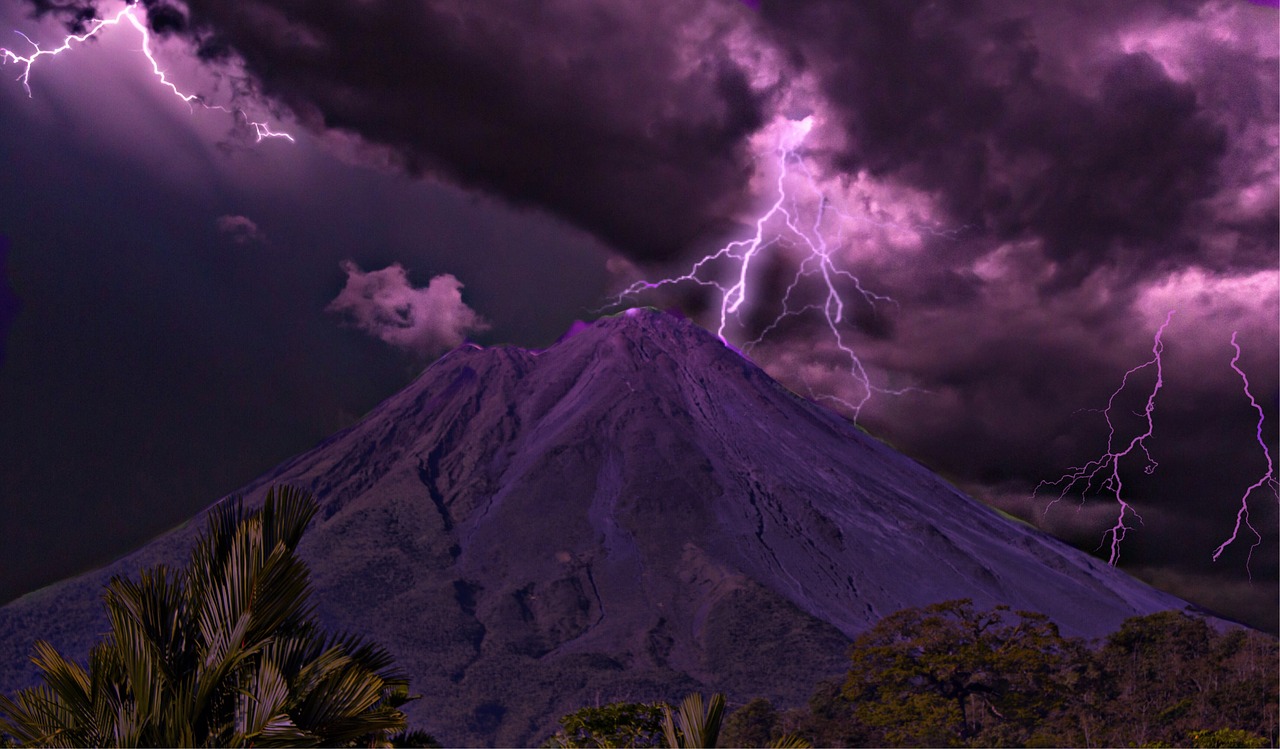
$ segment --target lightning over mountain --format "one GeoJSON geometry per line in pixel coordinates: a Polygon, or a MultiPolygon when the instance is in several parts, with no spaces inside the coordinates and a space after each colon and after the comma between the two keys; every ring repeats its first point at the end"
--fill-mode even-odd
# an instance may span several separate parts
{"type": "Polygon", "coordinates": [[[1263,433],[1265,413],[1252,394],[1248,377],[1238,365],[1241,354],[1241,349],[1237,342],[1238,331],[1233,331],[1230,342],[1234,353],[1229,366],[1241,379],[1244,393],[1253,409],[1257,412],[1256,439],[1266,461],[1266,469],[1262,476],[1246,489],[1241,498],[1239,510],[1230,537],[1213,551],[1212,560],[1217,561],[1227,547],[1235,542],[1241,530],[1242,525],[1252,533],[1255,539],[1250,547],[1246,561],[1246,570],[1252,579],[1252,573],[1249,567],[1255,549],[1262,543],[1262,536],[1251,523],[1249,517],[1249,497],[1256,491],[1269,487],[1273,493],[1280,497],[1280,484],[1275,475],[1274,463],[1263,433]]]}
{"type": "Polygon", "coordinates": [[[823,191],[806,162],[802,146],[815,121],[811,116],[789,121],[780,129],[772,155],[777,163],[771,202],[754,221],[754,231],[748,238],[731,241],[693,263],[686,273],[653,281],[643,280],[632,283],[613,299],[614,307],[652,290],[688,284],[711,288],[720,296],[716,334],[724,342],[732,340],[731,325],[743,328],[743,315],[762,305],[775,305],[778,300],[762,298],[758,267],[770,252],[794,263],[795,271],[782,296],[780,312],[753,339],[742,344],[749,350],[769,336],[785,319],[816,312],[845,361],[845,370],[859,393],[851,400],[826,393],[817,397],[844,405],[855,420],[874,393],[901,395],[916,388],[890,389],[874,384],[853,344],[848,340],[845,292],[849,288],[873,313],[880,304],[896,304],[891,297],[866,289],[859,277],[840,265],[840,254],[851,249],[845,239],[846,224],[865,219],[840,210],[823,191]],[[812,284],[817,290],[800,291],[805,282],[812,284]],[[798,301],[804,295],[816,296],[817,301],[798,301]]]}

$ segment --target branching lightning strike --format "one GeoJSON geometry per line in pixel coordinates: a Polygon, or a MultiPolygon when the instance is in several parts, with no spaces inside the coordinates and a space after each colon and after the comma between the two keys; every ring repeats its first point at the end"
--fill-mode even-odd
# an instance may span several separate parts
{"type": "Polygon", "coordinates": [[[140,33],[142,40],[141,52],[149,62],[156,78],[175,95],[190,106],[197,104],[206,109],[222,111],[242,120],[253,128],[258,142],[266,138],[283,138],[293,143],[294,139],[288,132],[273,131],[267,123],[251,120],[243,110],[219,105],[208,104],[201,95],[184,93],[167,76],[158,63],[151,48],[151,32],[137,16],[134,5],[128,5],[113,17],[94,21],[87,31],[81,34],[69,34],[57,48],[41,49],[39,44],[20,31],[14,30],[36,50],[25,56],[6,48],[0,48],[0,64],[14,63],[22,66],[22,72],[17,79],[21,81],[29,97],[33,95],[30,84],[31,68],[41,57],[52,57],[70,50],[74,44],[83,43],[96,36],[106,28],[117,26],[126,21],[140,33]]]}
{"type": "MultiPolygon", "coordinates": [[[[1107,451],[1102,457],[1071,469],[1056,481],[1042,481],[1033,492],[1033,496],[1046,486],[1062,486],[1059,496],[1046,506],[1045,513],[1080,483],[1084,484],[1082,494],[1089,492],[1102,474],[1098,487],[1113,496],[1120,508],[1115,525],[1104,533],[1103,544],[1111,537],[1110,564],[1118,563],[1120,545],[1130,527],[1124,522],[1129,513],[1141,522],[1141,516],[1122,496],[1123,485],[1119,472],[1119,461],[1140,449],[1146,461],[1144,471],[1150,475],[1158,465],[1147,449],[1146,440],[1154,434],[1152,417],[1156,395],[1163,386],[1162,337],[1175,311],[1170,311],[1156,333],[1152,350],[1153,358],[1126,372],[1120,386],[1112,395],[1102,412],[1109,428],[1107,451]],[[1127,386],[1129,377],[1144,369],[1155,366],[1155,382],[1148,396],[1144,411],[1146,430],[1132,439],[1122,451],[1115,447],[1116,431],[1111,417],[1116,399],[1127,386]]],[[[1256,537],[1248,552],[1246,570],[1251,580],[1250,564],[1253,552],[1262,543],[1262,536],[1250,521],[1248,500],[1253,493],[1268,486],[1280,499],[1280,483],[1276,476],[1274,463],[1263,434],[1264,412],[1253,396],[1247,374],[1238,366],[1241,350],[1237,340],[1238,332],[1232,332],[1230,343],[1235,353],[1229,364],[1241,379],[1245,395],[1257,413],[1256,438],[1266,460],[1266,472],[1247,489],[1241,497],[1234,527],[1228,539],[1218,546],[1211,556],[1216,562],[1226,549],[1237,540],[1242,528],[1246,528],[1256,537]]]]}
{"type": "Polygon", "coordinates": [[[838,224],[835,240],[829,243],[824,225],[832,211],[845,219],[851,218],[834,207],[823,193],[797,150],[813,125],[813,117],[791,122],[791,128],[782,135],[774,152],[777,160],[776,196],[769,208],[755,220],[755,233],[748,238],[731,242],[694,263],[686,274],[654,281],[641,280],[631,284],[614,298],[612,306],[617,306],[645,291],[687,283],[713,288],[720,293],[718,336],[726,342],[730,318],[740,321],[744,305],[749,305],[752,293],[751,272],[754,265],[768,249],[778,246],[798,247],[804,255],[783,297],[783,308],[775,320],[763,329],[757,338],[745,344],[748,349],[758,344],[785,319],[813,311],[820,313],[838,348],[848,363],[849,374],[858,386],[859,397],[852,401],[830,395],[819,396],[840,403],[850,410],[856,420],[862,408],[874,393],[901,394],[915,389],[890,390],[873,385],[866,368],[841,329],[845,314],[845,301],[837,288],[842,282],[850,284],[873,309],[880,302],[894,303],[891,298],[866,289],[856,275],[836,265],[836,251],[842,248],[843,224],[838,224]],[[787,188],[790,175],[801,175],[806,185],[820,200],[811,225],[805,227],[800,208],[800,198],[787,188]],[[819,279],[822,301],[799,306],[793,299],[805,278],[819,279]],[[734,269],[729,283],[710,278],[714,265],[727,260],[734,269]],[[779,218],[786,228],[770,230],[779,218]]]}
{"type": "Polygon", "coordinates": [[[1229,538],[1216,548],[1212,556],[1213,561],[1217,561],[1227,547],[1236,541],[1242,525],[1254,534],[1255,540],[1249,549],[1246,561],[1246,569],[1251,580],[1250,564],[1253,552],[1262,542],[1262,536],[1250,522],[1248,500],[1253,492],[1269,485],[1280,497],[1280,483],[1276,478],[1272,457],[1263,435],[1264,412],[1252,394],[1248,377],[1238,365],[1241,354],[1241,350],[1237,342],[1238,331],[1233,331],[1230,342],[1235,354],[1229,364],[1242,380],[1244,392],[1251,405],[1257,412],[1256,439],[1262,450],[1267,462],[1266,472],[1244,492],[1233,530],[1229,538]]]}
{"type": "Polygon", "coordinates": [[[1171,309],[1155,334],[1152,350],[1152,358],[1126,372],[1119,387],[1112,394],[1102,412],[1109,429],[1106,451],[1103,455],[1082,465],[1069,468],[1067,473],[1055,481],[1042,481],[1033,492],[1033,497],[1044,486],[1062,486],[1059,496],[1046,506],[1045,513],[1075,487],[1083,482],[1083,492],[1091,491],[1095,483],[1114,498],[1119,508],[1115,524],[1103,534],[1103,545],[1110,538],[1110,565],[1118,564],[1121,543],[1132,527],[1126,524],[1126,516],[1131,515],[1141,522],[1141,516],[1124,498],[1120,467],[1120,461],[1139,450],[1145,459],[1144,473],[1151,474],[1159,465],[1147,449],[1146,441],[1154,434],[1153,415],[1156,397],[1163,386],[1163,335],[1175,312],[1171,309]],[[1111,417],[1116,400],[1128,385],[1130,377],[1150,367],[1155,367],[1155,380],[1141,415],[1145,418],[1145,431],[1133,437],[1121,450],[1116,444],[1116,427],[1111,417]]]}

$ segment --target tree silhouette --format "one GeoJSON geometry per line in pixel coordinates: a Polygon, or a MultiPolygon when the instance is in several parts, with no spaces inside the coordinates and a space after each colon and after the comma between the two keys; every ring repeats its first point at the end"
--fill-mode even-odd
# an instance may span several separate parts
{"type": "Polygon", "coordinates": [[[207,746],[338,745],[384,743],[407,722],[398,707],[409,699],[407,684],[384,649],[350,636],[323,633],[312,616],[308,567],[296,556],[296,547],[318,506],[307,492],[280,487],[270,490],[261,509],[248,512],[238,497],[214,507],[185,569],[174,571],[162,566],[142,572],[136,582],[119,576],[108,583],[104,599],[111,631],[90,652],[86,668],[61,656],[48,642],[36,642],[33,657],[44,683],[9,698],[0,696],[0,730],[24,746],[207,746]]]}
{"type": "Polygon", "coordinates": [[[976,612],[967,598],[901,611],[888,617],[856,639],[850,651],[851,665],[843,691],[854,703],[858,720],[882,731],[884,740],[893,745],[1018,745],[1032,741],[1043,718],[1057,710],[1069,688],[1072,647],[1043,614],[1010,611],[1007,606],[976,612]]]}

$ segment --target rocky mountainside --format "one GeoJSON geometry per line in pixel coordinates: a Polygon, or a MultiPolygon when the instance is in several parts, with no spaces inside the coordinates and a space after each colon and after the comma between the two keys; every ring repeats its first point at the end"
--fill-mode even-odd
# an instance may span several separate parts
{"type": "MultiPolygon", "coordinates": [[[[288,483],[314,491],[323,509],[301,546],[313,572],[319,614],[327,625],[364,634],[390,648],[424,698],[410,705],[411,719],[449,744],[535,744],[554,730],[556,717],[588,703],[678,697],[694,689],[726,691],[733,701],[761,695],[790,706],[804,701],[817,679],[842,673],[847,640],[895,610],[959,597],[1045,612],[1072,635],[1101,636],[1129,616],[1188,606],[1052,538],[1001,516],[841,418],[783,388],[753,364],[694,324],[652,310],[635,310],[582,327],[545,351],[466,345],[448,354],[359,422],[243,489],[255,501],[271,483],[288,483]]],[[[204,519],[197,518],[108,567],[29,594],[0,609],[0,689],[10,690],[32,680],[25,658],[37,636],[79,656],[103,629],[97,596],[108,575],[183,560],[204,519]]]]}

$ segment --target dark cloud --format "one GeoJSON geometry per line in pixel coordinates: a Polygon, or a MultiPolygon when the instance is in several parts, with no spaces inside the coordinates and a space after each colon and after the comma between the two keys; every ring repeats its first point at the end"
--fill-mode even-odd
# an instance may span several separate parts
{"type": "Polygon", "coordinates": [[[82,0],[29,0],[33,13],[36,18],[51,16],[58,18],[66,24],[70,30],[79,33],[85,31],[89,23],[98,17],[95,6],[82,0]]]}
{"type": "MultiPolygon", "coordinates": [[[[815,0],[766,6],[765,12],[818,76],[827,102],[837,109],[849,145],[831,156],[836,168],[899,178],[940,195],[956,221],[979,225],[1001,239],[1040,237],[1048,257],[1061,265],[1062,282],[1076,283],[1103,262],[1149,273],[1195,257],[1200,249],[1183,235],[1197,205],[1215,192],[1227,140],[1225,129],[1208,116],[1191,83],[1172,81],[1149,54],[1113,51],[1090,61],[1086,70],[1067,74],[1049,58],[1057,54],[1046,41],[1056,35],[1104,37],[1128,20],[1109,14],[1080,13],[1053,27],[1028,4],[888,2],[843,3],[815,0]]],[[[1187,16],[1196,4],[1165,6],[1164,17],[1187,16]]]]}
{"type": "MultiPolygon", "coordinates": [[[[1113,36],[1130,28],[1141,34],[1169,21],[1197,18],[1203,2],[1140,3],[1083,14],[1037,4],[809,1],[767,4],[758,15],[735,3],[667,3],[659,13],[645,2],[464,3],[328,0],[299,6],[278,0],[193,0],[184,21],[165,0],[149,0],[152,26],[192,36],[208,57],[241,56],[257,90],[285,106],[316,132],[344,131],[385,149],[384,158],[415,175],[429,174],[549,212],[586,229],[641,263],[672,259],[723,236],[749,202],[748,180],[757,168],[747,139],[783,108],[822,106],[845,143],[825,153],[831,170],[901,180],[937,195],[952,221],[1001,239],[1037,238],[1056,267],[1051,285],[1076,284],[1102,262],[1136,275],[1166,271],[1188,261],[1236,262],[1242,258],[1207,258],[1193,226],[1203,221],[1201,206],[1223,186],[1222,162],[1232,142],[1244,136],[1210,113],[1220,112],[1221,66],[1207,66],[1195,80],[1174,80],[1148,51],[1119,49],[1113,36]],[[767,75],[744,48],[778,49],[767,75]],[[797,94],[801,72],[816,76],[818,103],[797,94]]],[[[1270,112],[1271,95],[1255,84],[1267,66],[1236,54],[1231,111],[1270,112]]],[[[1236,251],[1253,267],[1268,267],[1278,245],[1273,239],[1236,251]]]]}
{"type": "Polygon", "coordinates": [[[184,31],[186,26],[186,17],[182,10],[172,3],[162,0],[144,0],[142,4],[146,7],[148,23],[153,30],[161,34],[184,31]]]}
{"type": "Polygon", "coordinates": [[[241,56],[265,93],[288,107],[311,129],[351,131],[367,142],[389,148],[395,162],[412,174],[431,174],[502,197],[518,205],[545,209],[590,231],[638,259],[671,257],[697,239],[722,234],[730,211],[741,202],[751,165],[742,140],[762,124],[765,93],[753,89],[747,72],[725,51],[727,33],[753,16],[739,5],[707,11],[698,3],[665,4],[660,12],[641,1],[584,6],[580,3],[348,2],[337,0],[300,5],[269,0],[198,0],[190,3],[189,27],[207,49],[232,49],[241,56]]]}
{"type": "MultiPolygon", "coordinates": [[[[415,176],[429,175],[504,198],[515,205],[542,209],[587,230],[633,258],[647,262],[670,259],[701,240],[717,239],[733,226],[732,215],[749,200],[745,186],[754,168],[744,139],[763,125],[774,89],[751,80],[751,73],[730,49],[741,27],[758,22],[755,12],[737,3],[665,2],[660,10],[642,0],[591,5],[574,0],[532,4],[515,0],[479,4],[458,0],[427,2],[325,0],[301,5],[280,0],[193,0],[184,16],[170,0],[141,0],[153,31],[189,37],[205,61],[243,60],[249,77],[222,72],[238,96],[262,94],[289,110],[316,133],[346,132],[382,149],[381,158],[415,176]]],[[[93,16],[94,0],[34,0],[38,13],[58,15],[74,27],[93,16]]],[[[751,57],[750,42],[739,56],[751,57]]]]}

